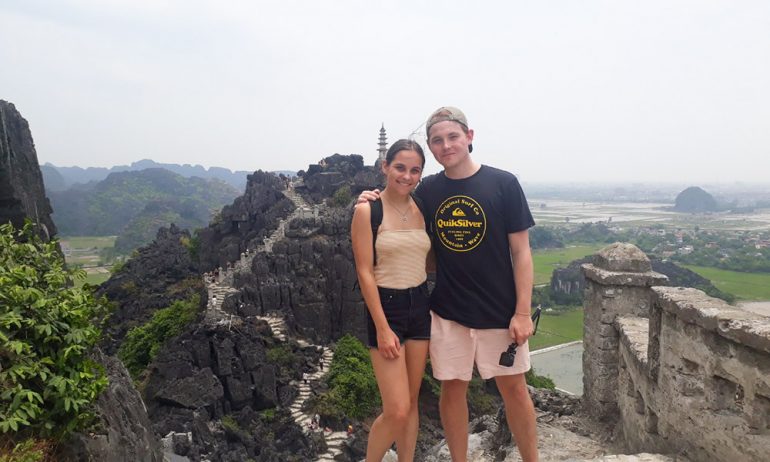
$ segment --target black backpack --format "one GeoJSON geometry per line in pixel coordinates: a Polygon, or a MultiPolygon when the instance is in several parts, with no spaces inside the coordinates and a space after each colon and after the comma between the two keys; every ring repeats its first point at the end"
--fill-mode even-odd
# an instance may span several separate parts
{"type": "MultiPolygon", "coordinates": [[[[374,256],[373,266],[376,266],[376,247],[377,231],[383,220],[383,201],[379,198],[375,201],[370,202],[370,209],[371,211],[370,218],[373,240],[373,258],[374,256]]],[[[433,236],[430,232],[431,228],[431,223],[422,200],[412,193],[411,196],[423,216],[427,232],[429,236],[433,236]]]]}

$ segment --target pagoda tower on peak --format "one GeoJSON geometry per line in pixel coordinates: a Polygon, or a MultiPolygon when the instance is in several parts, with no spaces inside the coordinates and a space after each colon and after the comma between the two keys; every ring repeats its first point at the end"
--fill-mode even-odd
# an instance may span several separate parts
{"type": "Polygon", "coordinates": [[[378,148],[378,159],[375,165],[381,165],[385,160],[387,151],[386,132],[385,128],[383,123],[380,130],[378,148]]]}

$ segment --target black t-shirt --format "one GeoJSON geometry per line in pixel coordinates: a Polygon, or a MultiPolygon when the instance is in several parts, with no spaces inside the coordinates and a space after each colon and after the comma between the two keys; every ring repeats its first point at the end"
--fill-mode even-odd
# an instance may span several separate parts
{"type": "Polygon", "coordinates": [[[507,328],[515,311],[516,293],[508,238],[508,234],[524,230],[535,225],[523,192],[516,177],[508,172],[483,165],[476,173],[468,178],[456,180],[447,178],[443,172],[424,178],[415,193],[423,200],[429,218],[437,264],[436,286],[431,298],[431,309],[442,317],[472,328],[507,328]]]}

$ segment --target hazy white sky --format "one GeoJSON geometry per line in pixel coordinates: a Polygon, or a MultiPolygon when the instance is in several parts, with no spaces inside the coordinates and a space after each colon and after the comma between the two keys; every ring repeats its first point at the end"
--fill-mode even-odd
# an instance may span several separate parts
{"type": "MultiPolygon", "coordinates": [[[[770,158],[770,4],[767,0],[523,1],[370,1],[351,0],[301,1],[107,0],[3,0],[0,4],[0,98],[13,102],[30,123],[40,161],[63,166],[110,166],[147,158],[162,162],[189,163],[246,170],[298,170],[330,154],[362,153],[369,164],[375,160],[379,127],[384,121],[389,141],[408,136],[440,105],[455,105],[464,110],[476,135],[474,158],[512,171],[526,181],[769,181],[770,158]]],[[[435,160],[429,159],[429,171],[439,170],[435,160]]]]}

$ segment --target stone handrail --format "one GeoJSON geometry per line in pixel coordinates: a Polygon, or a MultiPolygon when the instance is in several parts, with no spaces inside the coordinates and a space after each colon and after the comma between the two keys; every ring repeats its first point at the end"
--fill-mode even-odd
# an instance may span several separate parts
{"type": "Polygon", "coordinates": [[[599,251],[595,263],[582,266],[587,281],[585,303],[584,340],[584,401],[587,410],[600,420],[614,422],[627,451],[652,451],[685,455],[692,460],[758,461],[766,459],[770,453],[770,318],[731,306],[696,289],[660,286],[665,280],[665,276],[652,272],[646,255],[631,244],[615,244],[599,251]]]}

